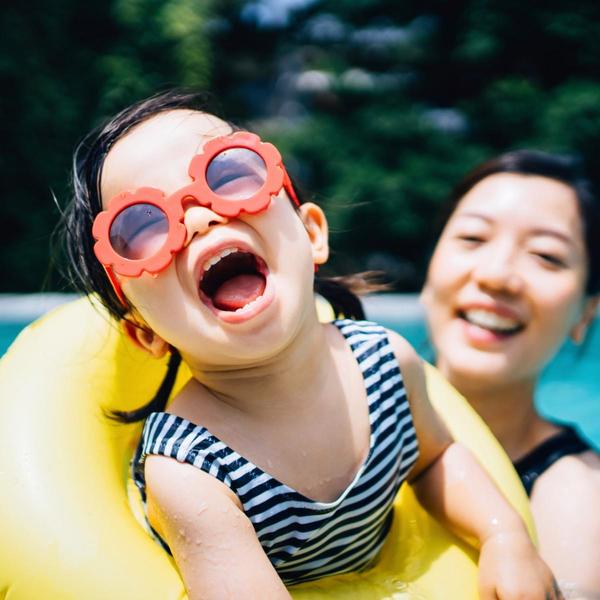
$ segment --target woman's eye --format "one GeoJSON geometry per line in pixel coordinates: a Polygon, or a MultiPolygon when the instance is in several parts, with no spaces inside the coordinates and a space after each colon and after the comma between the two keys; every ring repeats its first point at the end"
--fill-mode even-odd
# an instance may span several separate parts
{"type": "Polygon", "coordinates": [[[562,258],[552,254],[544,253],[540,253],[534,253],[534,255],[540,259],[544,263],[552,266],[559,267],[564,267],[565,263],[562,258]]]}
{"type": "Polygon", "coordinates": [[[461,234],[463,235],[458,235],[457,237],[460,241],[465,242],[469,244],[474,244],[483,243],[485,240],[483,236],[477,235],[465,234],[461,234]]]}

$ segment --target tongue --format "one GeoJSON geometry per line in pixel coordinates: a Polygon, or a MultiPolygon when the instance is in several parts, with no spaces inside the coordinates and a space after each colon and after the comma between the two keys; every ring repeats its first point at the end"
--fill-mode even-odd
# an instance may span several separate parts
{"type": "Polygon", "coordinates": [[[265,280],[262,275],[252,274],[241,274],[233,277],[225,281],[216,291],[212,297],[213,304],[217,309],[227,311],[234,311],[243,307],[257,298],[264,292],[265,286],[265,280]]]}

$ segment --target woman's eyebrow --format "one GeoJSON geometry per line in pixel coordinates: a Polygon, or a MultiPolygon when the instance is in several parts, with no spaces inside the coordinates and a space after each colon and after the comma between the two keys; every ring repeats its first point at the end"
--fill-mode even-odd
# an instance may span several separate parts
{"type": "Polygon", "coordinates": [[[548,236],[557,238],[569,245],[575,245],[573,238],[567,233],[556,229],[543,227],[537,227],[530,232],[532,236],[548,236]]]}
{"type": "Polygon", "coordinates": [[[456,218],[464,217],[471,218],[476,218],[490,223],[494,220],[492,217],[485,214],[471,211],[463,211],[465,212],[460,212],[456,214],[456,218]]]}

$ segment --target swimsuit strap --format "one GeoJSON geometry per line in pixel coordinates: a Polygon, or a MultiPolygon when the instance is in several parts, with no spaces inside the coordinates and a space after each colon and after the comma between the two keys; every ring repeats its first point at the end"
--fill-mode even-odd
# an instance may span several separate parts
{"type": "Polygon", "coordinates": [[[541,475],[558,460],[564,456],[578,454],[587,450],[592,449],[590,445],[580,437],[578,433],[571,426],[563,426],[563,430],[545,441],[521,458],[514,462],[514,466],[524,486],[528,496],[530,496],[534,485],[539,476],[541,475]]]}

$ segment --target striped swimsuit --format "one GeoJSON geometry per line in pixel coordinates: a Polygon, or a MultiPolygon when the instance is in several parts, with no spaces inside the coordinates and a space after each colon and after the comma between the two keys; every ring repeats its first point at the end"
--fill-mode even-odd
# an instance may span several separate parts
{"type": "Polygon", "coordinates": [[[165,413],[153,413],[147,418],[142,439],[133,461],[133,476],[145,502],[144,458],[148,455],[162,455],[191,464],[215,477],[235,492],[253,526],[264,551],[284,582],[289,585],[364,568],[377,556],[391,524],[393,513],[391,509],[396,493],[418,457],[417,441],[399,367],[384,329],[375,323],[341,320],[334,322],[350,346],[361,370],[367,395],[371,432],[368,456],[354,479],[338,499],[332,502],[319,502],[310,499],[279,481],[230,448],[204,428],[179,417],[165,413]]]}

